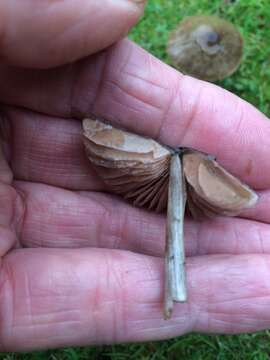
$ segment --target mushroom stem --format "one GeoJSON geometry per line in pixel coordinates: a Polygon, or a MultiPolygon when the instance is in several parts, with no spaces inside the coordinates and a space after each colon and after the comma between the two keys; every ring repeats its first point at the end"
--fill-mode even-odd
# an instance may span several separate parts
{"type": "Polygon", "coordinates": [[[165,272],[165,290],[164,313],[164,319],[170,319],[173,309],[173,302],[185,302],[187,298],[185,272],[184,236],[184,218],[186,198],[185,183],[183,174],[182,163],[179,154],[175,154],[171,157],[168,196],[167,223],[166,236],[165,272]]]}

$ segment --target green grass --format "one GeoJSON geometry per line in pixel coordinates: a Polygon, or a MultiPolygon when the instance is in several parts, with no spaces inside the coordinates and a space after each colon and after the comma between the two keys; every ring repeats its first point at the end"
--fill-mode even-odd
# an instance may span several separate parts
{"type": "Polygon", "coordinates": [[[51,351],[37,352],[26,354],[6,354],[0,355],[0,360],[99,360],[182,360],[258,360],[269,360],[270,356],[270,333],[266,332],[257,334],[235,336],[209,336],[197,334],[192,334],[166,341],[155,342],[144,344],[138,344],[81,348],[51,351]]]}
{"type": "MultiPolygon", "coordinates": [[[[131,33],[131,38],[159,58],[169,63],[165,50],[168,34],[183,17],[199,13],[208,14],[215,14],[231,21],[240,29],[245,41],[245,48],[243,61],[238,71],[231,77],[218,84],[239,95],[256,106],[269,116],[270,112],[270,45],[270,0],[237,0],[231,4],[226,4],[225,0],[149,0],[144,17],[131,33]]],[[[204,360],[237,360],[263,360],[270,359],[270,332],[263,332],[256,334],[249,335],[219,336],[210,336],[198,334],[191,334],[171,340],[144,344],[136,344],[69,349],[53,351],[37,352],[26,354],[0,354],[0,359],[11,360],[63,360],[106,359],[119,360],[123,359],[138,360],[163,360],[167,359],[204,360]]]]}

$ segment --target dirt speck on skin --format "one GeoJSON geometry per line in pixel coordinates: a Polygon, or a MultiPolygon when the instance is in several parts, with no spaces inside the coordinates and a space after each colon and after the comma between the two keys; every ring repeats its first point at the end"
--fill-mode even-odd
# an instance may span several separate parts
{"type": "Polygon", "coordinates": [[[247,176],[251,175],[251,173],[253,168],[253,164],[251,159],[248,159],[248,160],[245,170],[246,175],[249,175],[247,176]]]}

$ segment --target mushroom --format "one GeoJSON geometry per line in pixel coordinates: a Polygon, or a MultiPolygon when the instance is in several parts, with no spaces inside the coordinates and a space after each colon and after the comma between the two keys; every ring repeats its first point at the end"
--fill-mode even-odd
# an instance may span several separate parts
{"type": "Polygon", "coordinates": [[[235,72],[241,61],[243,50],[243,40],[241,35],[234,25],[216,16],[211,16],[199,15],[185,18],[170,35],[167,47],[167,51],[173,65],[179,70],[184,73],[195,77],[204,80],[212,81],[221,80],[235,72]]]}
{"type": "Polygon", "coordinates": [[[258,197],[256,193],[220,166],[212,157],[201,152],[185,148],[170,148],[161,144],[150,138],[146,138],[111,126],[111,125],[97,119],[83,119],[83,139],[87,156],[97,173],[108,187],[110,191],[124,197],[135,205],[160,212],[167,209],[167,219],[165,269],[164,314],[165,320],[171,316],[174,301],[179,302],[185,302],[187,298],[185,279],[184,228],[184,217],[186,200],[190,213],[194,218],[211,217],[222,215],[233,216],[256,204],[258,197]]]}

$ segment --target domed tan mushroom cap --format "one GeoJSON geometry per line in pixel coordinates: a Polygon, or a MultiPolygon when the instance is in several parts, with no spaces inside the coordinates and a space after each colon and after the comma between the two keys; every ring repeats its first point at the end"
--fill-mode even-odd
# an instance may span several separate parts
{"type": "Polygon", "coordinates": [[[173,65],[182,72],[200,79],[211,81],[220,80],[230,75],[235,72],[239,65],[242,57],[243,47],[243,40],[239,32],[231,23],[219,18],[215,16],[202,16],[193,16],[185,18],[171,34],[168,43],[167,52],[172,61],[173,65]]]}

